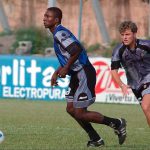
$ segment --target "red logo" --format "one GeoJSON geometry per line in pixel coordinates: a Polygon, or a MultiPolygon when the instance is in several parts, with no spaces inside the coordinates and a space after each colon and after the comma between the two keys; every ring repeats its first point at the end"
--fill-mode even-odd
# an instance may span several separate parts
{"type": "MultiPolygon", "coordinates": [[[[112,79],[111,70],[109,66],[106,62],[102,61],[97,61],[93,63],[93,67],[94,66],[96,70],[96,74],[97,80],[95,89],[96,93],[97,94],[102,92],[106,90],[106,89],[109,90],[109,89],[112,90],[110,89],[114,90],[118,90],[119,88],[118,84],[112,79]]],[[[121,71],[119,73],[120,78],[123,74],[124,76],[124,73],[125,72],[121,71]]]]}

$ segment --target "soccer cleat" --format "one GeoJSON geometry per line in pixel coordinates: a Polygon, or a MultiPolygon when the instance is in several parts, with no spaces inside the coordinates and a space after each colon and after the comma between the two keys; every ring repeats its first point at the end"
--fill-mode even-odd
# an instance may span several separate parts
{"type": "Polygon", "coordinates": [[[88,141],[87,146],[88,147],[100,147],[104,146],[104,142],[102,138],[97,141],[93,141],[93,140],[88,141]]]}
{"type": "Polygon", "coordinates": [[[119,128],[115,129],[114,131],[117,136],[118,134],[119,144],[121,145],[125,142],[126,136],[127,135],[126,130],[126,120],[121,118],[120,120],[121,122],[121,126],[120,124],[119,128]]]}

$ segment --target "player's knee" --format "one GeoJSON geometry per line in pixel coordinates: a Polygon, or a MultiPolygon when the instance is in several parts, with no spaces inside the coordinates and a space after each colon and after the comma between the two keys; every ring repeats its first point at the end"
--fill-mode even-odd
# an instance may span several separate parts
{"type": "Polygon", "coordinates": [[[75,113],[75,118],[79,120],[82,120],[82,116],[77,113],[75,113]]]}
{"type": "Polygon", "coordinates": [[[72,116],[74,116],[74,108],[70,107],[66,107],[66,112],[70,114],[72,116]]]}
{"type": "Polygon", "coordinates": [[[144,103],[142,103],[142,108],[145,113],[149,112],[150,110],[149,106],[144,103]]]}
{"type": "Polygon", "coordinates": [[[75,112],[75,118],[79,120],[83,120],[84,118],[84,117],[83,113],[75,112]]]}

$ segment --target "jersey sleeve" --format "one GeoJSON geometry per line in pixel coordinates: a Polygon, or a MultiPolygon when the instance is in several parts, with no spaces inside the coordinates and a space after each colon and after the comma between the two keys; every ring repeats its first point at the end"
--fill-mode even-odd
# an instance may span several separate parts
{"type": "Polygon", "coordinates": [[[122,44],[120,44],[116,46],[113,51],[111,61],[111,70],[117,69],[121,68],[121,61],[120,54],[120,50],[122,46],[122,44]]]}
{"type": "Polygon", "coordinates": [[[139,40],[139,46],[140,48],[146,50],[149,54],[150,52],[150,40],[139,40]]]}
{"type": "Polygon", "coordinates": [[[59,31],[55,34],[54,39],[65,49],[73,43],[75,42],[75,40],[72,35],[69,31],[61,30],[59,31]]]}

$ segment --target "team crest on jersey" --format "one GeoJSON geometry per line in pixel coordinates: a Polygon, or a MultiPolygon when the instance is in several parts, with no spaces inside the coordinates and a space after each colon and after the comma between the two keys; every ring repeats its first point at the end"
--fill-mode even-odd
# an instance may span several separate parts
{"type": "Polygon", "coordinates": [[[141,56],[142,59],[145,55],[146,53],[147,55],[147,51],[143,50],[142,49],[141,56]]]}
{"type": "Polygon", "coordinates": [[[71,35],[65,32],[64,32],[60,35],[62,36],[61,41],[62,42],[71,37],[71,35]]]}

